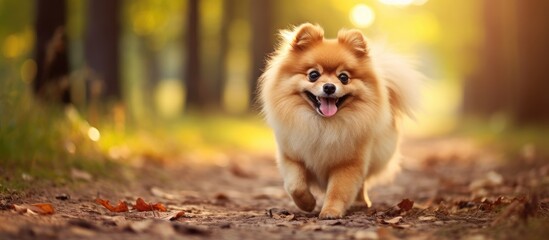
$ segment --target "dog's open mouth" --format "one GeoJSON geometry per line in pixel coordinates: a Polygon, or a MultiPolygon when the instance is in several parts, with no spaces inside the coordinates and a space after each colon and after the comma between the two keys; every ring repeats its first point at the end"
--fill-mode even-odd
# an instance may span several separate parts
{"type": "Polygon", "coordinates": [[[336,114],[338,110],[338,109],[341,105],[349,96],[348,94],[338,98],[339,97],[323,97],[317,96],[308,91],[305,91],[305,93],[310,101],[311,101],[316,109],[317,112],[322,116],[326,117],[330,117],[336,114]]]}

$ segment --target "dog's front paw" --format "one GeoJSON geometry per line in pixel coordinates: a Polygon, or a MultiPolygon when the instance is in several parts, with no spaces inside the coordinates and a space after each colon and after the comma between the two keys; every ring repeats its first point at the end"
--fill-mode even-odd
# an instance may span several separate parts
{"type": "Polygon", "coordinates": [[[316,201],[314,197],[309,190],[303,190],[301,191],[294,191],[290,193],[294,202],[300,209],[304,211],[309,212],[313,211],[316,205],[316,201]]]}
{"type": "Polygon", "coordinates": [[[345,211],[339,211],[335,209],[331,208],[327,209],[324,209],[320,212],[319,217],[321,219],[338,219],[343,217],[345,213],[343,212],[345,211]]]}

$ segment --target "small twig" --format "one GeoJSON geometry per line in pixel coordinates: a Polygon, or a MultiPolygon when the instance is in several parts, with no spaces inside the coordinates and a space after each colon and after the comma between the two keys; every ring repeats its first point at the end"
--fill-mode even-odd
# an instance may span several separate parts
{"type": "Polygon", "coordinates": [[[159,217],[159,215],[155,210],[153,207],[152,203],[150,203],[148,204],[150,208],[153,213],[153,217],[159,217]]]}

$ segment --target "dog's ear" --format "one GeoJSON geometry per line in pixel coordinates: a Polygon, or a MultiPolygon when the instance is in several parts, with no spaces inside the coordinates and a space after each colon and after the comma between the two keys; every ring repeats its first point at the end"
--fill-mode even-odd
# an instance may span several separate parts
{"type": "Polygon", "coordinates": [[[315,43],[322,40],[324,36],[324,30],[319,26],[308,23],[304,23],[294,29],[293,33],[293,37],[290,43],[293,49],[299,50],[303,50],[315,43]]]}
{"type": "Polygon", "coordinates": [[[368,51],[367,43],[366,42],[365,38],[361,32],[358,30],[354,29],[352,30],[340,30],[338,34],[338,41],[339,43],[344,44],[350,47],[350,48],[356,56],[361,57],[367,55],[368,51]]]}

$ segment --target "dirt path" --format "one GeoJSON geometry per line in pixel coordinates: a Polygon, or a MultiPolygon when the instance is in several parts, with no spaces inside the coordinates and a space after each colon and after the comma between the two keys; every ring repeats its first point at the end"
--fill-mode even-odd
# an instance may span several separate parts
{"type": "Polygon", "coordinates": [[[476,147],[466,140],[446,138],[408,141],[402,149],[407,158],[403,165],[403,170],[393,184],[373,189],[371,195],[374,206],[368,209],[363,206],[354,206],[343,220],[321,220],[317,218],[318,211],[307,213],[299,211],[282,189],[282,181],[271,156],[241,155],[228,157],[222,161],[206,163],[194,161],[157,167],[146,164],[133,172],[120,173],[134,180],[129,183],[95,180],[67,186],[54,186],[32,189],[23,194],[0,196],[0,239],[73,239],[77,238],[104,239],[329,239],[392,239],[405,238],[438,239],[442,238],[457,239],[541,239],[549,234],[549,161],[538,156],[525,155],[520,164],[508,165],[502,164],[505,157],[476,147]],[[121,199],[133,204],[138,197],[153,203],[160,202],[168,207],[168,212],[136,212],[113,213],[93,201],[99,197],[115,203],[121,199]],[[56,211],[53,215],[37,215],[30,213],[19,213],[10,208],[14,204],[31,204],[40,202],[52,203],[56,211]],[[170,217],[183,210],[183,217],[170,221],[170,217]],[[405,198],[414,202],[412,208],[405,198]]]}

